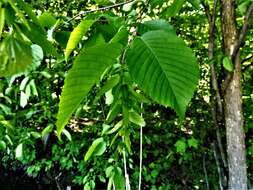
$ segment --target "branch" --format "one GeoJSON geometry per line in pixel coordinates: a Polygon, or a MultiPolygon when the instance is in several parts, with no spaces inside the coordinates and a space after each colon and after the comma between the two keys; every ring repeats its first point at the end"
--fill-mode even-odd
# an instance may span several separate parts
{"type": "Polygon", "coordinates": [[[206,16],[207,16],[209,24],[212,20],[212,16],[210,12],[210,8],[209,8],[208,4],[205,3],[204,0],[201,0],[201,3],[204,8],[206,16]]]}
{"type": "Polygon", "coordinates": [[[251,60],[253,57],[253,55],[249,56],[251,57],[247,57],[241,61],[242,64],[246,62],[251,60]]]}
{"type": "Polygon", "coordinates": [[[96,9],[84,11],[80,11],[80,13],[79,13],[67,21],[68,22],[69,22],[80,16],[91,13],[95,12],[108,10],[114,8],[122,6],[126,4],[132,3],[133,2],[137,0],[128,0],[128,1],[112,5],[103,7],[96,9]]]}
{"type": "Polygon", "coordinates": [[[239,49],[242,45],[245,37],[248,31],[249,26],[250,22],[250,18],[253,12],[253,2],[252,2],[248,9],[244,19],[244,21],[241,31],[239,35],[239,38],[235,46],[234,50],[232,54],[232,58],[235,58],[236,54],[237,54],[239,49]]]}

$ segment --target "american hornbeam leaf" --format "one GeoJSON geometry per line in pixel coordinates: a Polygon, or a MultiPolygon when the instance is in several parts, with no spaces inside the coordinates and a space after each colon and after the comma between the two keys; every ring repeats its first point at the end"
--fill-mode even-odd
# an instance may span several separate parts
{"type": "Polygon", "coordinates": [[[57,123],[56,121],[58,136],[61,133],[64,127],[67,123],[72,114],[77,108],[94,84],[98,82],[101,76],[108,66],[113,65],[116,61],[120,54],[121,50],[121,45],[117,43],[113,44],[101,44],[88,48],[81,52],[81,53],[75,60],[73,66],[66,77],[60,100],[59,111],[57,117],[57,123]]]}
{"type": "Polygon", "coordinates": [[[80,41],[85,34],[89,29],[95,21],[96,20],[83,20],[83,21],[79,23],[77,27],[76,26],[72,32],[71,33],[66,47],[65,58],[67,62],[69,56],[74,49],[80,41]]]}
{"type": "Polygon", "coordinates": [[[129,68],[130,74],[136,83],[154,100],[161,104],[175,109],[180,118],[183,118],[185,113],[186,107],[192,97],[198,81],[199,75],[199,71],[197,63],[193,53],[185,44],[183,40],[177,37],[174,32],[169,33],[161,30],[151,31],[146,33],[142,36],[135,39],[130,46],[126,55],[126,61],[129,68]]]}

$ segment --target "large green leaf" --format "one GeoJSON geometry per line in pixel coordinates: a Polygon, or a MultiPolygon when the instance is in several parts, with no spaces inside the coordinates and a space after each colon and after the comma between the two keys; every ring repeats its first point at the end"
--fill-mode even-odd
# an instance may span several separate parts
{"type": "Polygon", "coordinates": [[[95,21],[96,20],[83,20],[83,21],[79,23],[77,27],[76,26],[72,32],[71,31],[70,37],[67,44],[66,48],[65,57],[66,61],[67,61],[69,56],[71,53],[75,48],[82,38],[92,25],[95,21]]]}
{"type": "Polygon", "coordinates": [[[152,31],[146,33],[141,37],[137,37],[131,44],[126,56],[126,61],[129,67],[130,73],[132,77],[139,86],[156,101],[163,105],[173,107],[182,119],[183,118],[187,105],[191,98],[198,82],[199,72],[195,57],[190,48],[185,45],[184,41],[177,37],[174,32],[170,33],[160,30],[152,31]]]}
{"type": "Polygon", "coordinates": [[[115,63],[118,56],[119,56],[121,49],[121,44],[99,44],[101,45],[94,46],[90,48],[85,49],[76,59],[72,68],[66,77],[65,82],[60,100],[59,111],[57,117],[57,129],[58,135],[60,134],[71,116],[71,115],[79,105],[94,84],[99,81],[100,77],[106,69],[109,66],[115,63]]]}

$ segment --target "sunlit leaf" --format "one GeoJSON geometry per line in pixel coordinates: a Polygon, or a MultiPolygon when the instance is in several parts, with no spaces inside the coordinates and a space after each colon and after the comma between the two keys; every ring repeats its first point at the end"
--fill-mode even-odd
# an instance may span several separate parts
{"type": "Polygon", "coordinates": [[[180,117],[183,118],[185,113],[186,107],[192,97],[198,81],[199,76],[199,72],[197,63],[193,53],[190,48],[185,45],[184,41],[179,38],[173,33],[158,30],[156,31],[151,31],[146,33],[142,36],[135,39],[130,46],[126,56],[126,61],[129,67],[130,74],[134,80],[149,96],[160,104],[174,108],[180,117]]]}

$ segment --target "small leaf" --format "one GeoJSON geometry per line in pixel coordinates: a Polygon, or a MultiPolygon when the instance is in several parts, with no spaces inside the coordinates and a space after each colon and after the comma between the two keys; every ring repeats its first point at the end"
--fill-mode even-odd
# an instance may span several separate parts
{"type": "Polygon", "coordinates": [[[121,128],[123,124],[123,120],[121,120],[109,131],[105,133],[107,134],[111,134],[117,131],[121,128]]]}
{"type": "Polygon", "coordinates": [[[45,127],[41,133],[42,138],[43,138],[47,135],[52,132],[53,128],[53,126],[52,125],[48,125],[46,128],[45,127]]]}
{"type": "Polygon", "coordinates": [[[109,90],[109,91],[105,93],[105,104],[107,105],[111,105],[113,103],[114,97],[112,93],[112,90],[109,90]]]}
{"type": "Polygon", "coordinates": [[[109,78],[104,85],[98,92],[95,98],[95,102],[97,102],[98,99],[105,93],[111,89],[119,83],[120,77],[118,74],[116,75],[115,75],[109,78]]]}
{"type": "Polygon", "coordinates": [[[21,160],[23,156],[23,144],[22,143],[18,145],[15,150],[15,155],[16,159],[21,160]]]}
{"type": "Polygon", "coordinates": [[[39,65],[40,67],[41,62],[43,59],[43,51],[41,47],[39,45],[33,44],[32,46],[31,44],[32,54],[32,70],[35,70],[39,65]]]}
{"type": "Polygon", "coordinates": [[[90,147],[84,157],[84,161],[87,162],[93,155],[98,156],[102,155],[106,149],[106,143],[102,137],[100,138],[99,138],[93,141],[92,145],[90,147]]]}
{"type": "Polygon", "coordinates": [[[5,8],[1,7],[0,8],[0,39],[1,37],[5,23],[5,8]]]}
{"type": "Polygon", "coordinates": [[[22,91],[24,90],[29,79],[29,76],[28,76],[24,78],[21,82],[19,90],[22,91]]]}
{"type": "Polygon", "coordinates": [[[70,132],[65,129],[63,129],[62,133],[66,136],[69,141],[72,141],[72,138],[70,133],[68,133],[70,132]]]}
{"type": "Polygon", "coordinates": [[[2,140],[0,140],[0,150],[6,150],[6,143],[2,140]]]}
{"type": "Polygon", "coordinates": [[[41,134],[37,132],[31,132],[31,135],[36,139],[41,138],[41,134]]]}
{"type": "Polygon", "coordinates": [[[21,90],[20,99],[20,106],[23,108],[27,105],[28,101],[28,96],[22,91],[21,90]]]}
{"type": "Polygon", "coordinates": [[[48,29],[52,27],[53,27],[57,20],[56,19],[52,14],[53,13],[47,12],[45,12],[41,14],[38,19],[40,23],[43,27],[47,27],[48,29]]]}
{"type": "Polygon", "coordinates": [[[69,56],[71,53],[75,48],[82,38],[92,25],[95,21],[96,20],[83,20],[83,21],[79,23],[77,27],[76,26],[72,32],[71,33],[66,47],[65,58],[67,62],[69,56]]]}
{"type": "Polygon", "coordinates": [[[188,139],[188,143],[189,147],[194,147],[196,150],[198,148],[198,144],[199,144],[198,140],[196,140],[196,139],[192,137],[191,139],[188,139]]]}
{"type": "Polygon", "coordinates": [[[143,118],[138,113],[133,110],[132,109],[129,113],[129,120],[133,123],[140,126],[144,127],[145,126],[145,122],[143,118]]]}
{"type": "Polygon", "coordinates": [[[187,146],[187,144],[186,144],[184,139],[182,139],[178,140],[175,144],[175,145],[177,153],[183,154],[184,153],[185,153],[187,146]]]}
{"type": "Polygon", "coordinates": [[[223,58],[223,65],[226,70],[230,72],[232,72],[234,69],[232,62],[230,58],[226,56],[226,57],[223,58]]]}

